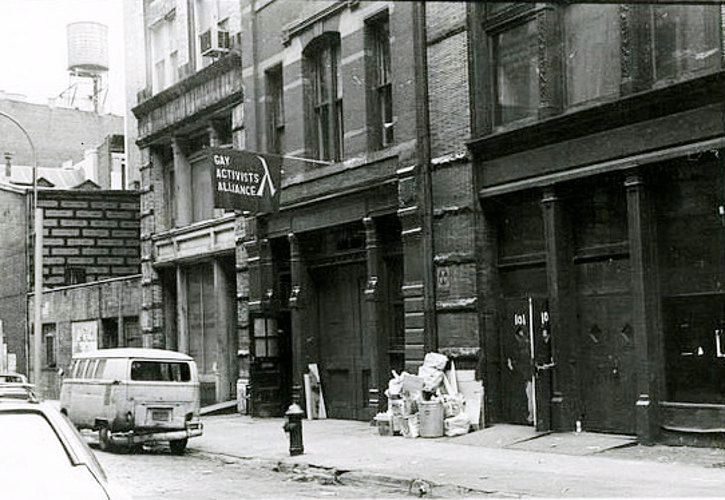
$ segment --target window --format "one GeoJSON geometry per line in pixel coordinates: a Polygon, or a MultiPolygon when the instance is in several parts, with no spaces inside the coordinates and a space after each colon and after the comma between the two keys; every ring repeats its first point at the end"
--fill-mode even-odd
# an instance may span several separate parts
{"type": "Polygon", "coordinates": [[[275,358],[279,356],[279,335],[277,327],[277,320],[269,318],[258,317],[254,319],[254,355],[258,358],[275,358]]]}
{"type": "Polygon", "coordinates": [[[43,324],[42,327],[43,333],[43,337],[45,341],[45,367],[52,368],[56,367],[56,353],[55,336],[56,328],[55,324],[43,324]]]}
{"type": "Polygon", "coordinates": [[[651,7],[655,34],[653,42],[655,44],[653,52],[655,81],[673,79],[680,76],[716,70],[720,68],[719,31],[720,21],[719,6],[711,5],[664,5],[651,7]]]}
{"type": "Polygon", "coordinates": [[[564,14],[566,90],[566,107],[571,106],[618,94],[621,79],[620,46],[619,6],[615,4],[596,5],[588,4],[575,4],[566,7],[564,14]]]}
{"type": "Polygon", "coordinates": [[[175,15],[175,10],[173,9],[164,16],[165,17],[152,25],[150,32],[151,44],[151,55],[153,63],[153,92],[158,93],[176,82],[178,71],[178,53],[173,45],[176,38],[173,32],[175,15]]]}
{"type": "Polygon", "coordinates": [[[311,86],[308,92],[308,104],[307,109],[310,116],[306,119],[308,147],[311,156],[320,160],[335,161],[341,160],[343,156],[343,127],[342,86],[340,70],[340,38],[338,33],[328,33],[319,37],[307,46],[305,53],[305,61],[307,78],[311,86]]]}
{"type": "Polygon", "coordinates": [[[89,379],[92,378],[95,372],[98,361],[97,359],[89,359],[84,366],[84,371],[80,374],[79,378],[89,379]]]}
{"type": "Polygon", "coordinates": [[[188,363],[182,362],[138,361],[133,361],[131,365],[131,380],[136,381],[182,382],[189,382],[191,379],[191,371],[188,363]]]}
{"type": "Polygon", "coordinates": [[[266,72],[266,111],[268,127],[267,132],[267,150],[272,153],[281,153],[281,139],[284,128],[283,76],[281,65],[278,65],[266,72]]]}
{"type": "Polygon", "coordinates": [[[65,268],[65,281],[66,285],[71,285],[78,284],[86,282],[86,269],[79,267],[72,267],[70,266],[65,268]]]}
{"type": "Polygon", "coordinates": [[[107,361],[106,359],[102,359],[98,360],[93,374],[93,378],[96,379],[102,379],[104,375],[105,368],[107,361]]]}
{"type": "Polygon", "coordinates": [[[389,19],[387,15],[375,18],[367,23],[368,44],[371,54],[368,60],[368,74],[370,79],[369,90],[369,106],[370,146],[374,151],[393,144],[393,127],[394,123],[392,97],[391,65],[390,48],[389,19]]]}
{"type": "Polygon", "coordinates": [[[139,321],[137,316],[123,317],[123,325],[125,344],[126,347],[143,347],[143,341],[139,325],[139,321]]]}
{"type": "Polygon", "coordinates": [[[537,28],[535,19],[494,35],[493,40],[495,66],[495,122],[497,126],[536,116],[539,104],[537,28]]]}
{"type": "Polygon", "coordinates": [[[114,348],[119,347],[118,338],[118,320],[115,318],[102,318],[102,328],[103,332],[102,343],[102,348],[114,348]]]}
{"type": "Polygon", "coordinates": [[[191,163],[192,177],[192,201],[191,199],[193,222],[207,220],[213,218],[213,211],[214,205],[212,179],[208,165],[205,161],[205,157],[198,157],[191,163]]]}

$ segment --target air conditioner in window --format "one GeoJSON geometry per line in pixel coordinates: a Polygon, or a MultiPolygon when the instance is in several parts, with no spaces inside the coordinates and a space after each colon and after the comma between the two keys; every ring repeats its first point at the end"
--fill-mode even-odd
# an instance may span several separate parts
{"type": "Polygon", "coordinates": [[[208,56],[217,57],[230,51],[230,39],[229,32],[216,29],[210,29],[199,35],[201,54],[204,56],[208,56]]]}

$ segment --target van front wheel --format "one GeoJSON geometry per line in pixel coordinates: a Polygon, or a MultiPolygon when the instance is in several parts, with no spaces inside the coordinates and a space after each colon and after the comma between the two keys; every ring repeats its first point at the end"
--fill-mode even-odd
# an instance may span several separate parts
{"type": "Polygon", "coordinates": [[[179,455],[183,454],[187,445],[188,439],[184,438],[185,439],[174,440],[170,441],[170,449],[172,454],[179,455]]]}
{"type": "Polygon", "coordinates": [[[109,429],[105,426],[102,426],[99,430],[99,446],[100,450],[105,451],[110,451],[112,446],[109,429]]]}

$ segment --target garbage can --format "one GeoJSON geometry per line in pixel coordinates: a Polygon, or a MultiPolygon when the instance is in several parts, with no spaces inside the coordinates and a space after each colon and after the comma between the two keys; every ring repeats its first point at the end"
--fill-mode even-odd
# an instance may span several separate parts
{"type": "Polygon", "coordinates": [[[420,424],[419,431],[419,436],[432,438],[437,437],[442,437],[444,433],[444,415],[443,406],[440,401],[422,401],[418,403],[419,413],[419,420],[420,424]]]}

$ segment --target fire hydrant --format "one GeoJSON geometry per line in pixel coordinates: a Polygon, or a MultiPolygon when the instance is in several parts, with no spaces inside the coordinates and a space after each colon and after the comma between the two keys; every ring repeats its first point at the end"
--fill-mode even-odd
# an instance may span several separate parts
{"type": "Polygon", "coordinates": [[[289,434],[290,448],[289,446],[290,456],[301,455],[304,451],[302,429],[302,419],[304,415],[304,411],[302,409],[294,400],[285,414],[287,421],[282,428],[289,434]]]}

